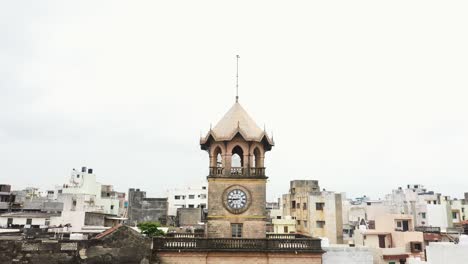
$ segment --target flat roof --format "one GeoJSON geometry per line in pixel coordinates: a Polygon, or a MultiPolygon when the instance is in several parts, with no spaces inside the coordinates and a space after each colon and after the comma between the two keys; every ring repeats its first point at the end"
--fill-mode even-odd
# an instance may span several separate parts
{"type": "Polygon", "coordinates": [[[5,213],[0,215],[0,217],[7,217],[12,218],[10,217],[25,218],[39,218],[58,217],[62,215],[60,213],[56,213],[38,212],[11,212],[9,213],[5,213]]]}

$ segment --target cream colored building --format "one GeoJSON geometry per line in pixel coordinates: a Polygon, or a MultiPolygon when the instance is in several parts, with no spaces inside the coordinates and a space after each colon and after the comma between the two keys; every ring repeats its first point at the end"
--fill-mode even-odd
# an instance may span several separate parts
{"type": "Polygon", "coordinates": [[[281,234],[296,233],[296,221],[290,216],[285,216],[284,218],[278,219],[272,219],[273,229],[273,233],[277,234],[281,234]]]}
{"type": "Polygon", "coordinates": [[[423,233],[414,231],[414,221],[412,215],[398,214],[382,214],[375,217],[375,229],[369,229],[365,226],[361,226],[355,233],[354,238],[354,242],[356,246],[363,246],[378,249],[379,257],[375,258],[374,263],[378,264],[385,263],[390,263],[402,259],[406,259],[410,257],[424,257],[424,240],[423,233]]]}
{"type": "Polygon", "coordinates": [[[308,180],[295,180],[290,182],[290,188],[289,193],[283,195],[283,215],[290,215],[296,222],[296,229],[298,233],[318,237],[327,238],[333,244],[339,244],[343,243],[342,201],[341,194],[327,191],[320,191],[318,181],[308,180]]]}

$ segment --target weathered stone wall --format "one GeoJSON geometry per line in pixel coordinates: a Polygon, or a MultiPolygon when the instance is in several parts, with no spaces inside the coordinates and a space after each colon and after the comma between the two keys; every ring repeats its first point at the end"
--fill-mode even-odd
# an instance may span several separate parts
{"type": "Polygon", "coordinates": [[[178,208],[177,211],[177,222],[178,226],[192,226],[197,225],[201,222],[202,218],[202,209],[200,208],[178,208]]]}
{"type": "Polygon", "coordinates": [[[231,223],[238,223],[243,224],[243,238],[264,238],[266,233],[266,222],[267,218],[265,205],[266,203],[266,179],[245,179],[217,178],[209,178],[208,207],[208,223],[207,228],[209,237],[219,238],[224,237],[231,237],[231,223]],[[240,186],[249,191],[248,198],[249,207],[245,212],[238,214],[234,214],[229,211],[223,201],[225,195],[225,190],[234,185],[240,186]]]}
{"type": "Polygon", "coordinates": [[[25,241],[4,241],[0,241],[0,263],[4,264],[17,263],[51,264],[60,263],[81,263],[78,256],[78,243],[74,242],[60,243],[42,243],[38,241],[29,242],[25,241]]]}
{"type": "Polygon", "coordinates": [[[146,198],[146,192],[142,191],[131,188],[129,191],[129,195],[128,218],[129,216],[128,224],[134,225],[141,222],[153,221],[157,221],[163,224],[167,224],[168,202],[167,198],[146,198]]]}
{"type": "Polygon", "coordinates": [[[105,226],[105,215],[100,213],[85,212],[85,225],[94,226],[105,226]]]}
{"type": "Polygon", "coordinates": [[[138,234],[132,234],[128,227],[124,227],[117,230],[110,235],[99,239],[73,242],[73,241],[48,242],[34,241],[18,241],[0,240],[0,264],[6,264],[18,263],[27,264],[128,264],[136,264],[151,263],[151,240],[143,237],[138,234]]]}

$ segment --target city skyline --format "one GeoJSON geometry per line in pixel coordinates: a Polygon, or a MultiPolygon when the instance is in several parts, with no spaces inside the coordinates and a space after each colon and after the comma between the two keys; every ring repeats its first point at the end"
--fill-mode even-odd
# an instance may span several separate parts
{"type": "Polygon", "coordinates": [[[184,187],[204,181],[208,173],[208,156],[199,147],[199,137],[216,124],[235,101],[236,57],[239,53],[239,101],[259,126],[274,134],[276,146],[267,156],[267,198],[272,200],[287,192],[290,179],[318,180],[322,189],[345,193],[350,197],[366,195],[376,199],[396,188],[408,184],[423,184],[430,190],[461,198],[468,188],[468,111],[466,103],[468,38],[463,30],[468,21],[461,7],[453,11],[450,5],[430,2],[421,10],[420,2],[405,3],[406,8],[367,1],[348,3],[344,1],[339,9],[331,3],[304,4],[301,8],[265,2],[225,6],[215,13],[209,11],[214,2],[186,3],[187,10],[174,3],[107,4],[103,3],[4,3],[7,7],[0,9],[0,52],[3,62],[0,66],[0,158],[2,166],[1,183],[10,184],[15,190],[34,185],[45,190],[65,182],[71,170],[83,166],[94,168],[99,182],[114,185],[117,190],[126,192],[130,188],[144,188],[150,196],[163,196],[166,189],[184,187]],[[418,21],[412,16],[419,12],[418,21]]]}

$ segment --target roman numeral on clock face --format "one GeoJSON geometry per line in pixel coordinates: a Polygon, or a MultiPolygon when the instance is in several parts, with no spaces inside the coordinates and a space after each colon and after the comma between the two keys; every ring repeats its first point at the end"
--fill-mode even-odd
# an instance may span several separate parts
{"type": "Polygon", "coordinates": [[[245,207],[247,202],[247,197],[244,191],[243,191],[239,189],[234,189],[227,194],[227,203],[230,208],[235,209],[241,209],[245,207]]]}

